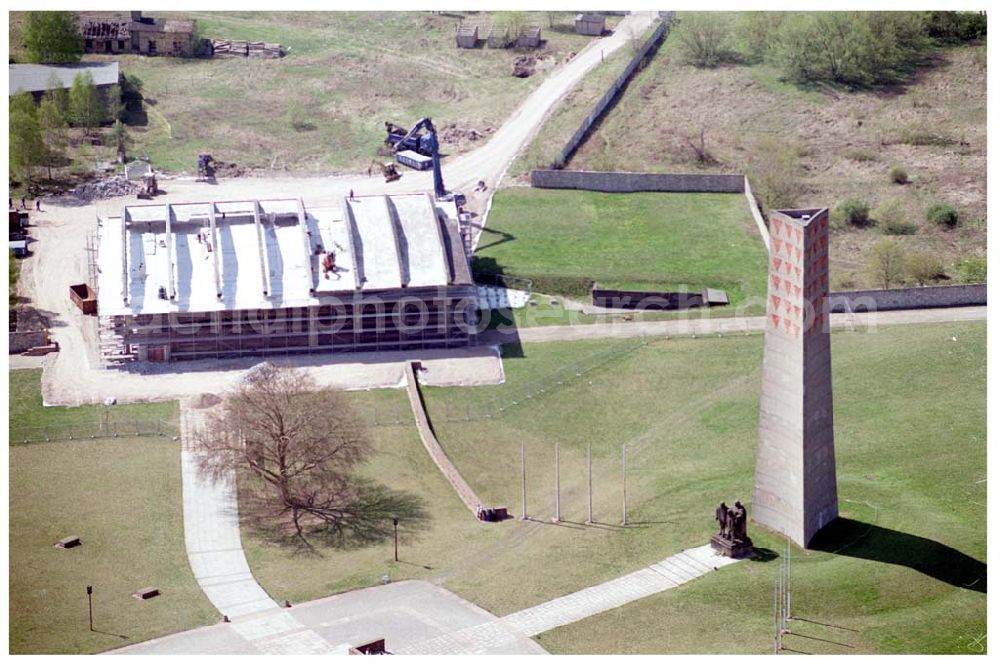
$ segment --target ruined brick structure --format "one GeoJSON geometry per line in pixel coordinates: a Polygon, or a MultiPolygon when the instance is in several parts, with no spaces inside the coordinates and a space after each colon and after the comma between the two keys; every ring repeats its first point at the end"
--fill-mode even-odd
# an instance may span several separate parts
{"type": "Polygon", "coordinates": [[[147,55],[167,55],[181,57],[193,57],[196,48],[194,36],[196,22],[192,20],[164,19],[142,16],[142,11],[132,11],[129,19],[121,17],[97,16],[81,16],[80,27],[86,53],[133,53],[147,55]]]}

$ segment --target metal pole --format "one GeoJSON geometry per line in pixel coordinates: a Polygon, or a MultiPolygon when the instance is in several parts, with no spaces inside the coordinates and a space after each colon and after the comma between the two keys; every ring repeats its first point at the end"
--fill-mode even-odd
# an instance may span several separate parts
{"type": "Polygon", "coordinates": [[[88,598],[89,622],[89,630],[94,632],[93,623],[92,596],[93,589],[92,585],[87,585],[86,589],[88,598]]]}
{"type": "Polygon", "coordinates": [[[555,489],[556,493],[555,497],[556,501],[556,506],[554,522],[561,522],[560,497],[560,467],[559,444],[555,443],[555,489]]]}
{"type": "Polygon", "coordinates": [[[394,530],[394,561],[398,562],[398,516],[395,514],[393,514],[392,518],[394,530]]]}
{"type": "Polygon", "coordinates": [[[521,520],[526,520],[528,516],[526,510],[526,471],[525,450],[523,442],[521,448],[521,475],[522,497],[522,509],[521,520]]]}
{"type": "Polygon", "coordinates": [[[626,445],[623,444],[622,449],[622,498],[623,502],[622,507],[622,524],[623,526],[627,524],[627,485],[626,480],[627,460],[626,445]]]}
{"type": "Polygon", "coordinates": [[[773,646],[774,654],[778,653],[779,638],[778,609],[778,579],[775,580],[773,599],[773,615],[774,633],[773,646]]]}
{"type": "Polygon", "coordinates": [[[592,445],[588,444],[587,457],[588,479],[588,514],[587,523],[589,524],[593,523],[592,487],[592,445]]]}
{"type": "MultiPolygon", "coordinates": [[[[792,616],[791,611],[790,573],[790,541],[786,541],[786,618],[790,620],[792,616]]],[[[786,626],[787,628],[787,621],[786,626]]]]}

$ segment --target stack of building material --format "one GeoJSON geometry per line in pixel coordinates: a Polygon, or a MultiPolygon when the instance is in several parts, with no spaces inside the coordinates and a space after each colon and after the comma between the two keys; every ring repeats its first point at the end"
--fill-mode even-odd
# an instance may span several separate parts
{"type": "Polygon", "coordinates": [[[520,28],[517,35],[516,44],[517,48],[537,48],[541,46],[541,28],[538,26],[528,25],[520,28]]]}
{"type": "Polygon", "coordinates": [[[490,28],[487,37],[487,46],[490,48],[508,48],[512,42],[510,35],[510,29],[509,25],[498,26],[494,23],[490,28]]]}
{"type": "Polygon", "coordinates": [[[217,56],[226,55],[238,55],[246,57],[251,56],[266,58],[280,58],[282,55],[281,45],[276,43],[252,42],[242,40],[212,39],[213,54],[217,56]]]}
{"type": "Polygon", "coordinates": [[[475,48],[478,43],[480,25],[464,21],[456,27],[456,44],[458,48],[475,48]]]}
{"type": "Polygon", "coordinates": [[[231,53],[231,41],[222,39],[213,39],[212,41],[213,55],[225,55],[231,53]]]}

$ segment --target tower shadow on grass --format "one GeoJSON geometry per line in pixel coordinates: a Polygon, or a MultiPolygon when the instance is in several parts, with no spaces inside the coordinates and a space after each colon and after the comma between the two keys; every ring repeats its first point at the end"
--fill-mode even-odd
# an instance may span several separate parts
{"type": "Polygon", "coordinates": [[[923,574],[954,586],[985,593],[987,585],[987,564],[952,548],[933,540],[846,518],[837,518],[815,536],[809,545],[809,549],[908,567],[923,574]]]}

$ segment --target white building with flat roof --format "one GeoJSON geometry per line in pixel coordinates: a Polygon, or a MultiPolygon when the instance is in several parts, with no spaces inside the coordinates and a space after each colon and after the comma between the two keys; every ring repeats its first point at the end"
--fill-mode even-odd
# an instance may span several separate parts
{"type": "Polygon", "coordinates": [[[439,202],[424,193],[346,198],[341,205],[306,210],[299,199],[127,205],[118,216],[101,219],[98,236],[98,311],[102,332],[102,350],[108,361],[139,359],[155,361],[309,351],[405,349],[469,345],[477,298],[453,202],[439,202]]]}

